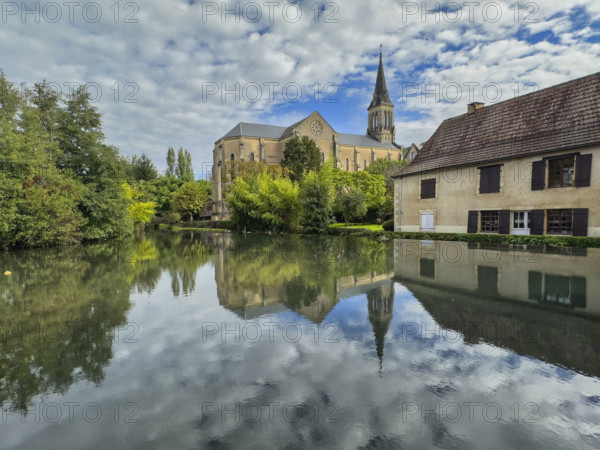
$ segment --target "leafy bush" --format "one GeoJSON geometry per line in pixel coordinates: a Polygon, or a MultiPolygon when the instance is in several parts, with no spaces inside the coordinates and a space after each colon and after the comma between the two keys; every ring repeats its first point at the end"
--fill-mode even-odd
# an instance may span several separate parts
{"type": "Polygon", "coordinates": [[[394,221],[393,219],[387,221],[382,224],[382,227],[384,231],[394,231],[394,221]]]}
{"type": "Polygon", "coordinates": [[[176,212],[173,212],[169,214],[167,218],[167,222],[171,225],[174,225],[181,221],[181,216],[180,214],[176,212]]]}

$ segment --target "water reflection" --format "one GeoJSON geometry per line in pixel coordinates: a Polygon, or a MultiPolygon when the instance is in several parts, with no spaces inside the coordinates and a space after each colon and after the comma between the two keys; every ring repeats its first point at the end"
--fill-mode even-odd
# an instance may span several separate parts
{"type": "Polygon", "coordinates": [[[537,248],[488,247],[455,242],[395,241],[395,279],[407,287],[441,327],[459,331],[468,343],[486,342],[587,374],[600,376],[600,349],[597,344],[600,340],[600,279],[598,272],[600,265],[600,252],[593,248],[588,251],[543,251],[537,248]]]}
{"type": "Polygon", "coordinates": [[[314,323],[321,323],[340,299],[363,294],[383,284],[393,294],[392,272],[393,262],[390,243],[363,239],[341,239],[322,237],[285,236],[267,237],[246,237],[230,234],[206,235],[214,249],[215,276],[220,304],[247,320],[263,315],[290,309],[304,316],[314,323]]]}
{"type": "Polygon", "coordinates": [[[123,246],[101,244],[71,249],[26,251],[0,254],[0,267],[10,268],[12,276],[0,278],[0,316],[1,320],[0,373],[1,386],[0,403],[10,403],[14,409],[25,411],[35,395],[66,392],[71,384],[81,380],[102,384],[105,369],[112,356],[113,330],[126,322],[126,313],[130,307],[129,294],[131,283],[132,267],[127,261],[128,250],[123,246]]]}
{"type": "Polygon", "coordinates": [[[50,441],[63,448],[160,448],[464,448],[592,448],[600,446],[600,386],[598,377],[598,252],[539,252],[486,249],[462,244],[346,238],[240,235],[187,232],[178,234],[162,233],[126,243],[91,246],[73,250],[26,252],[0,255],[0,269],[10,269],[14,276],[0,278],[0,308],[3,338],[0,349],[1,399],[24,411],[28,402],[40,396],[58,404],[98,402],[105,414],[99,422],[84,421],[80,415],[71,423],[66,412],[58,423],[42,423],[9,415],[1,426],[2,444],[12,448],[45,448],[50,441]],[[45,325],[70,321],[82,326],[74,333],[61,332],[56,343],[22,337],[10,324],[31,321],[45,325]],[[247,338],[243,330],[255,330],[273,323],[295,325],[307,333],[297,340],[284,337],[279,329],[271,340],[266,332],[261,339],[247,338]],[[138,344],[127,344],[115,338],[117,329],[130,323],[139,325],[138,344]],[[124,404],[138,407],[137,424],[124,423],[124,404]],[[284,406],[291,404],[300,417],[290,419],[284,406]],[[120,421],[114,420],[115,402],[120,405],[120,421]],[[487,405],[502,407],[497,421],[495,409],[483,409],[487,405]],[[459,420],[454,417],[456,405],[462,408],[459,420]],[[256,420],[257,406],[262,407],[262,417],[256,420]]]}

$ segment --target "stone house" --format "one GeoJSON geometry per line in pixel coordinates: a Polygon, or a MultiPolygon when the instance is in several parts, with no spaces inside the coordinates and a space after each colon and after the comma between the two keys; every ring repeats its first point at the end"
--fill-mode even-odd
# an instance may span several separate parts
{"type": "Polygon", "coordinates": [[[467,113],[444,121],[410,164],[395,176],[394,219],[396,231],[414,232],[423,231],[458,233],[482,233],[593,236],[600,236],[600,112],[600,72],[536,92],[486,107],[481,103],[469,104],[467,113]]]}

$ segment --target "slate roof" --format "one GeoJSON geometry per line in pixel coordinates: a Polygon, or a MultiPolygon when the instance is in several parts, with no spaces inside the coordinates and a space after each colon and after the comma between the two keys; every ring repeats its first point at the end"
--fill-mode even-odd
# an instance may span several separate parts
{"type": "Polygon", "coordinates": [[[221,138],[247,137],[257,137],[274,138],[279,139],[285,131],[286,127],[249,123],[242,122],[238,124],[224,136],[221,138]]]}
{"type": "Polygon", "coordinates": [[[366,135],[358,135],[352,134],[338,133],[338,141],[340,145],[371,147],[394,150],[399,150],[399,147],[391,143],[384,143],[380,142],[373,138],[366,135]]]}
{"type": "Polygon", "coordinates": [[[518,157],[576,148],[600,143],[600,72],[588,76],[483,108],[472,113],[445,120],[422,148],[411,164],[394,176],[401,176],[445,168],[478,164],[518,157]]]}
{"type": "MultiPolygon", "coordinates": [[[[292,129],[296,127],[306,119],[303,119],[290,127],[286,127],[249,123],[243,122],[238,124],[224,136],[220,139],[242,137],[259,137],[280,139],[291,135],[292,129]]],[[[342,145],[370,147],[394,150],[398,150],[400,148],[391,143],[382,143],[366,135],[361,135],[338,133],[338,142],[342,145]]]]}

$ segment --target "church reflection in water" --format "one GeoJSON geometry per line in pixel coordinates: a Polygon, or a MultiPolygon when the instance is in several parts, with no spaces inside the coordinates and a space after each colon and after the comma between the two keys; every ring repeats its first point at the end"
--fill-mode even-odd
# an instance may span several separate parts
{"type": "Polygon", "coordinates": [[[211,243],[214,249],[214,263],[219,303],[245,320],[289,310],[300,314],[316,324],[321,324],[340,300],[363,295],[367,296],[369,319],[373,329],[377,355],[382,363],[385,337],[392,319],[394,298],[393,261],[390,243],[363,239],[348,240],[323,237],[296,237],[281,239],[273,238],[267,243],[230,234],[210,235],[211,243]]]}
{"type": "Polygon", "coordinates": [[[369,321],[373,330],[376,354],[382,367],[385,342],[393,316],[396,283],[407,289],[442,328],[458,332],[467,344],[487,343],[594,376],[600,376],[600,351],[597,345],[600,340],[600,250],[575,249],[555,250],[529,248],[489,247],[464,243],[396,240],[392,243],[366,239],[337,239],[314,237],[269,238],[267,243],[261,239],[222,234],[207,236],[213,249],[219,303],[246,321],[291,309],[317,324],[322,323],[340,300],[362,295],[366,297],[369,321]]]}

